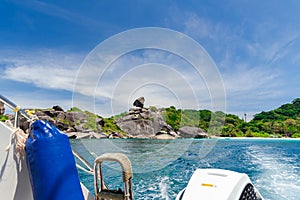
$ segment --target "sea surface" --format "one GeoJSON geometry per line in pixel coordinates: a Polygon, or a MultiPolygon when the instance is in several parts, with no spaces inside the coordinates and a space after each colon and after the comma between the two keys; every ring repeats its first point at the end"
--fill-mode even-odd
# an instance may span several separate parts
{"type": "MultiPolygon", "coordinates": [[[[104,153],[118,152],[126,154],[131,160],[134,172],[133,185],[135,199],[164,199],[168,200],[175,199],[178,192],[186,186],[193,172],[198,168],[219,168],[231,170],[248,174],[255,186],[266,200],[300,200],[300,140],[270,139],[225,139],[193,140],[189,139],[167,140],[119,139],[115,139],[111,140],[107,139],[84,139],[80,140],[71,140],[72,147],[85,157],[92,165],[95,157],[104,153]]],[[[109,188],[115,188],[122,187],[120,167],[116,164],[108,162],[104,167],[104,176],[109,188]]],[[[93,192],[93,176],[85,173],[79,170],[79,175],[82,182],[93,192]]]]}

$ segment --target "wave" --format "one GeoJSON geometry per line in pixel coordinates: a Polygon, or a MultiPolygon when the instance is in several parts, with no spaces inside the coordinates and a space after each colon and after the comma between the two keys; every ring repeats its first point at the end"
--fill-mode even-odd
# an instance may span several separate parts
{"type": "Polygon", "coordinates": [[[291,155],[286,153],[283,149],[277,148],[270,146],[265,147],[254,145],[248,147],[247,155],[249,156],[249,161],[252,166],[256,168],[257,175],[253,178],[253,182],[265,198],[267,200],[275,199],[278,200],[294,200],[299,199],[300,193],[300,175],[299,156],[296,154],[291,155]]]}

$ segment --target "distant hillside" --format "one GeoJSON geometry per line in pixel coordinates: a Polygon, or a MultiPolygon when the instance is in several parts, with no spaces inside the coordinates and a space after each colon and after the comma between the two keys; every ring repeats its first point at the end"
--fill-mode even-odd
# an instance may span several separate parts
{"type": "Polygon", "coordinates": [[[265,122],[277,120],[278,121],[283,121],[288,119],[292,119],[296,120],[299,119],[300,109],[300,98],[298,98],[294,100],[293,99],[292,103],[288,103],[283,105],[276,109],[266,112],[262,112],[258,114],[257,113],[253,119],[253,121],[261,121],[265,122]]]}
{"type": "Polygon", "coordinates": [[[217,136],[228,137],[300,137],[300,98],[298,98],[289,103],[281,106],[273,110],[266,112],[264,111],[255,115],[253,119],[248,123],[241,119],[237,116],[232,114],[226,114],[219,111],[215,112],[207,110],[185,110],[177,109],[173,106],[163,109],[166,111],[165,116],[166,122],[172,126],[176,130],[183,126],[195,126],[203,129],[207,132],[209,127],[212,134],[217,136]],[[214,127],[218,127],[223,124],[221,133],[214,129],[214,127]],[[214,117],[213,124],[211,124],[211,117],[214,117]]]}
{"type": "Polygon", "coordinates": [[[258,114],[255,115],[253,119],[249,124],[250,125],[256,127],[255,131],[263,132],[266,133],[280,136],[293,137],[300,137],[300,98],[298,98],[294,100],[293,99],[292,103],[285,104],[276,109],[266,112],[262,112],[258,114]]]}

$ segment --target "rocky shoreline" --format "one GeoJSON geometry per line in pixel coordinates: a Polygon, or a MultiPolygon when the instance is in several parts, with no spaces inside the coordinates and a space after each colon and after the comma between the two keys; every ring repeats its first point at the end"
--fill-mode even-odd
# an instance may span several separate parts
{"type": "MultiPolygon", "coordinates": [[[[77,109],[73,109],[65,111],[59,106],[54,106],[49,109],[30,109],[30,112],[34,113],[39,119],[48,121],[54,125],[63,132],[67,134],[69,138],[74,138],[78,139],[87,138],[134,138],[157,139],[166,139],[189,138],[206,138],[209,136],[202,129],[195,127],[191,127],[185,126],[176,131],[169,125],[165,121],[163,117],[162,110],[158,109],[152,110],[148,108],[140,107],[133,107],[125,114],[116,118],[114,118],[109,122],[104,118],[95,114],[77,109]],[[107,129],[108,124],[110,126],[115,126],[117,130],[107,129]]],[[[28,131],[30,124],[25,119],[21,119],[20,126],[24,131],[28,131]]],[[[9,120],[14,121],[12,115],[9,120]]]]}

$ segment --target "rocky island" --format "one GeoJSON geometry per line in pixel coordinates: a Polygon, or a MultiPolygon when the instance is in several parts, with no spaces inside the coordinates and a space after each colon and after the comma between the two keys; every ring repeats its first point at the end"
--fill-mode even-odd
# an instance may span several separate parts
{"type": "MultiPolygon", "coordinates": [[[[253,119],[247,122],[246,119],[242,119],[233,114],[227,114],[219,111],[184,109],[177,109],[173,106],[166,108],[158,108],[151,106],[148,108],[144,107],[145,97],[140,97],[133,102],[133,106],[126,112],[107,118],[102,117],[88,111],[83,111],[75,107],[65,111],[60,106],[56,106],[46,109],[27,109],[28,112],[33,113],[40,119],[49,121],[72,138],[138,138],[161,139],[193,138],[222,137],[254,137],[277,138],[285,137],[300,138],[300,98],[295,99],[290,103],[284,104],[274,110],[264,111],[254,115],[253,119]]],[[[0,103],[0,120],[4,121],[8,119],[13,122],[13,115],[4,114],[6,108],[0,103]]],[[[21,119],[20,125],[23,130],[28,131],[29,124],[25,119],[21,119]]]]}
{"type": "MultiPolygon", "coordinates": [[[[134,101],[133,106],[129,111],[118,116],[108,118],[104,118],[88,111],[83,111],[78,108],[72,108],[66,112],[58,105],[48,109],[28,109],[38,117],[39,119],[48,121],[54,125],[63,132],[67,134],[71,138],[75,138],[79,139],[84,138],[136,138],[159,139],[193,138],[204,138],[209,136],[201,128],[184,126],[178,130],[174,130],[171,125],[167,124],[163,116],[164,109],[144,108],[145,97],[140,97],[134,101]]],[[[21,128],[27,132],[29,128],[29,123],[25,119],[21,119],[21,128]]],[[[12,116],[9,116],[10,120],[14,120],[12,116]]]]}

